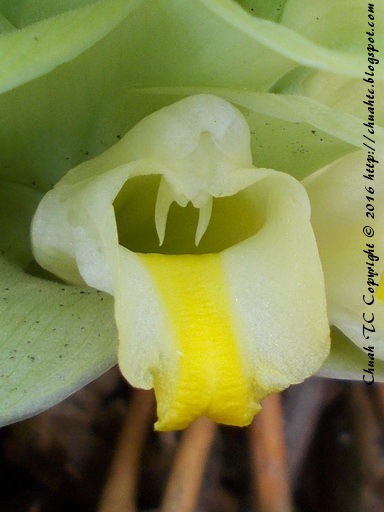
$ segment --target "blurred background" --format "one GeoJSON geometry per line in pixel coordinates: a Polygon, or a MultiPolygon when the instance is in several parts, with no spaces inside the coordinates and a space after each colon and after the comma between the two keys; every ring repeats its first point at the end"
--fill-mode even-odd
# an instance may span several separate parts
{"type": "Polygon", "coordinates": [[[44,413],[0,430],[0,471],[2,478],[0,489],[0,510],[4,512],[120,512],[147,511],[252,512],[377,512],[384,511],[384,385],[337,381],[315,377],[263,401],[263,410],[249,427],[243,429],[216,425],[202,417],[183,432],[154,432],[153,425],[156,418],[153,393],[129,388],[115,367],[94,382],[44,413]]]}

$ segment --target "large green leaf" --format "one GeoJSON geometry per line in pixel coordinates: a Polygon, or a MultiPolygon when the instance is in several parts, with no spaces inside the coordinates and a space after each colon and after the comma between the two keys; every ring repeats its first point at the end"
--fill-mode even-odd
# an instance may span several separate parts
{"type": "Polygon", "coordinates": [[[29,224],[41,195],[36,190],[16,184],[0,183],[0,312],[1,323],[0,334],[0,426],[36,413],[63,399],[110,368],[116,362],[117,336],[114,319],[112,298],[85,287],[77,287],[40,277],[26,273],[34,268],[29,239],[29,224]]]}
{"type": "Polygon", "coordinates": [[[1,257],[0,262],[0,316],[1,320],[0,343],[0,425],[4,425],[37,413],[53,405],[100,375],[116,363],[117,337],[114,321],[112,298],[94,290],[51,282],[27,274],[1,257]]]}

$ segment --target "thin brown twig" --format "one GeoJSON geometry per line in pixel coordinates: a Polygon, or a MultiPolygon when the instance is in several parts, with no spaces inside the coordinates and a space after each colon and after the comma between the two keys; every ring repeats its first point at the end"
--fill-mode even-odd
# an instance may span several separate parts
{"type": "Polygon", "coordinates": [[[161,512],[191,512],[195,511],[200,492],[201,483],[206,463],[214,437],[216,429],[216,425],[211,421],[203,417],[201,417],[191,424],[183,434],[175,459],[167,485],[161,509],[161,512]]]}
{"type": "Polygon", "coordinates": [[[152,392],[134,389],[132,398],[125,422],[122,429],[119,437],[107,480],[99,505],[98,512],[135,512],[136,508],[136,489],[139,470],[140,455],[151,423],[154,409],[154,396],[152,392]]]}
{"type": "Polygon", "coordinates": [[[263,403],[263,409],[256,417],[249,428],[250,440],[250,448],[252,465],[253,483],[258,502],[258,512],[291,512],[292,508],[290,488],[286,458],[281,399],[279,394],[269,396],[263,403]]]}
{"type": "Polygon", "coordinates": [[[285,395],[285,442],[287,458],[288,470],[291,488],[294,489],[300,484],[300,478],[304,463],[312,441],[315,435],[319,420],[325,408],[335,397],[339,389],[332,380],[313,377],[301,384],[288,389],[285,395]]]}

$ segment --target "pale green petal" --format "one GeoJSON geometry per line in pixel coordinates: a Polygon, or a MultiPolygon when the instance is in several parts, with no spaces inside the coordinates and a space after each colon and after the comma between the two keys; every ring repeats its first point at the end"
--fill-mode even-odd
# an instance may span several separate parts
{"type": "MultiPolygon", "coordinates": [[[[372,367],[368,365],[371,361],[368,356],[369,351],[361,350],[337,329],[334,326],[331,330],[331,350],[329,355],[318,374],[322,377],[352,380],[358,380],[364,382],[363,376],[368,383],[372,382],[372,367]]],[[[375,358],[374,365],[374,372],[373,374],[375,382],[384,382],[384,361],[375,358]]],[[[369,344],[365,345],[368,349],[369,344]]]]}
{"type": "MultiPolygon", "coordinates": [[[[382,129],[384,125],[384,108],[383,103],[380,99],[384,93],[384,87],[380,53],[380,49],[384,43],[384,35],[382,30],[377,29],[381,21],[376,21],[376,30],[368,25],[371,21],[368,16],[373,16],[368,10],[368,4],[360,0],[345,0],[338,2],[327,0],[320,2],[315,1],[291,0],[286,5],[282,22],[314,41],[323,44],[333,50],[336,48],[365,56],[365,65],[358,76],[352,77],[345,76],[339,71],[332,72],[301,66],[290,72],[273,87],[273,93],[306,96],[333,109],[335,117],[347,113],[361,118],[365,123],[369,114],[368,107],[373,104],[375,109],[375,123],[382,129]],[[374,89],[370,86],[374,79],[374,89]]],[[[384,3],[375,4],[373,19],[383,20],[384,12],[384,3]]]]}
{"type": "Polygon", "coordinates": [[[274,21],[279,22],[284,10],[284,5],[287,0],[270,0],[267,2],[264,0],[236,0],[241,6],[253,16],[268,19],[274,21]]]}
{"type": "Polygon", "coordinates": [[[375,79],[374,89],[369,82],[365,82],[362,77],[358,79],[321,71],[304,68],[300,68],[285,76],[272,90],[280,95],[292,95],[305,96],[315,101],[332,109],[334,117],[347,114],[359,117],[365,122],[369,114],[368,107],[374,105],[375,115],[375,119],[378,129],[383,128],[384,124],[384,106],[381,99],[384,93],[384,83],[375,79]]]}
{"type": "MultiPolygon", "coordinates": [[[[19,30],[13,31],[0,35],[0,58],[1,62],[0,75],[0,92],[6,91],[50,71],[59,65],[72,59],[86,50],[107,34],[135,8],[139,5],[141,0],[104,0],[36,23],[19,30]]],[[[18,24],[17,18],[14,24],[18,24]]]]}
{"type": "Polygon", "coordinates": [[[113,319],[113,305],[110,297],[85,287],[81,288],[51,281],[46,274],[43,279],[26,273],[39,270],[33,265],[29,234],[31,218],[41,197],[41,193],[18,184],[0,183],[0,314],[1,319],[0,340],[0,425],[4,425],[38,413],[56,403],[102,374],[116,362],[117,334],[113,319]]]}
{"type": "MultiPolygon", "coordinates": [[[[362,0],[340,0],[336,2],[332,0],[288,0],[285,5],[281,23],[314,42],[332,50],[342,50],[349,54],[359,55],[367,59],[366,48],[368,42],[366,32],[369,28],[368,24],[370,12],[368,8],[369,3],[362,0]]],[[[376,23],[375,38],[378,50],[384,46],[384,35],[381,29],[381,24],[384,17],[384,3],[375,1],[373,10],[376,23]]],[[[341,72],[344,63],[340,62],[341,72]]]]}
{"type": "Polygon", "coordinates": [[[322,169],[304,181],[312,205],[312,222],[320,253],[325,279],[328,307],[328,314],[330,321],[354,342],[361,349],[368,344],[375,346],[375,354],[377,358],[384,359],[384,296],[383,289],[384,257],[384,240],[382,228],[384,221],[384,170],[383,161],[379,154],[373,155],[363,151],[357,151],[322,169]],[[373,158],[379,162],[373,163],[374,174],[369,173],[367,167],[367,158],[373,158]],[[372,314],[374,319],[373,326],[374,332],[370,332],[372,323],[372,314]],[[367,329],[364,335],[363,324],[367,329]],[[373,229],[364,230],[366,226],[373,229]],[[366,302],[373,302],[369,306],[366,302]]]}
{"type": "MultiPolygon", "coordinates": [[[[303,65],[356,77],[361,77],[366,69],[366,54],[364,46],[360,47],[360,52],[356,52],[354,46],[351,50],[350,45],[340,45],[340,48],[328,47],[328,40],[323,36],[319,38],[319,42],[313,42],[306,32],[304,37],[298,32],[296,27],[287,16],[285,24],[297,30],[292,30],[284,25],[284,14],[280,24],[264,19],[252,17],[236,3],[230,0],[200,0],[202,3],[229,25],[235,27],[246,36],[280,53],[290,59],[303,65]]],[[[336,12],[332,20],[335,24],[342,24],[345,17],[345,12],[336,12]]],[[[359,21],[362,28],[361,37],[365,39],[365,32],[366,26],[365,19],[359,21]]],[[[384,73],[383,69],[377,69],[377,79],[383,79],[384,73]]],[[[355,29],[350,39],[355,43],[357,33],[355,29]]],[[[325,21],[324,33],[328,32],[328,25],[325,21]]],[[[295,16],[301,21],[301,13],[295,16]]]]}

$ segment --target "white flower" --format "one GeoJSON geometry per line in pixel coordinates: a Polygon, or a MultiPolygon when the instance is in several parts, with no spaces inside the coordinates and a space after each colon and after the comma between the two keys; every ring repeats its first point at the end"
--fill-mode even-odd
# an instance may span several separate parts
{"type": "Polygon", "coordinates": [[[71,170],[41,202],[34,220],[32,232],[35,255],[40,264],[64,279],[77,284],[84,283],[114,295],[116,321],[120,337],[119,362],[122,372],[134,386],[146,388],[155,387],[158,403],[158,429],[181,429],[202,414],[220,422],[241,426],[249,423],[260,408],[260,400],[266,395],[301,381],[317,371],[328,354],[329,340],[322,271],[310,222],[310,206],[303,186],[287,174],[252,167],[249,129],[240,112],[219,97],[199,95],[184,99],[145,118],[114,146],[98,157],[71,170]]]}

